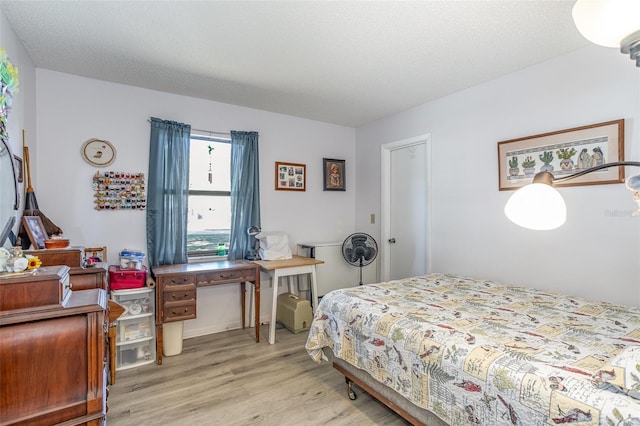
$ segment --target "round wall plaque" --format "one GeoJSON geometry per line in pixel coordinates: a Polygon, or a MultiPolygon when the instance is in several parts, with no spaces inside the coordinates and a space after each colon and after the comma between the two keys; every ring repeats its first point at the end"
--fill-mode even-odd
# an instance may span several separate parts
{"type": "Polygon", "coordinates": [[[113,145],[108,141],[94,138],[86,141],[82,146],[81,153],[85,161],[94,166],[100,167],[104,167],[112,163],[115,159],[116,155],[116,151],[113,145]]]}

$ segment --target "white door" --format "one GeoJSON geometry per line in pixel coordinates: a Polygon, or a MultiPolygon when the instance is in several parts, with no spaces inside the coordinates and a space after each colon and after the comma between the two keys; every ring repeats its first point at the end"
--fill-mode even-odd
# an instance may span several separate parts
{"type": "Polygon", "coordinates": [[[382,145],[383,169],[383,194],[381,255],[382,259],[381,276],[382,280],[390,280],[426,274],[429,268],[428,261],[429,231],[428,233],[429,189],[428,147],[429,135],[382,145]]]}

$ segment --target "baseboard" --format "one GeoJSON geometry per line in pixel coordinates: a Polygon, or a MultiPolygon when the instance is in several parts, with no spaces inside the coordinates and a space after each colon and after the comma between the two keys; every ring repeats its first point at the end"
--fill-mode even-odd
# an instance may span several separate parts
{"type": "MultiPolygon", "coordinates": [[[[192,338],[233,330],[237,330],[242,328],[241,323],[234,323],[223,325],[212,325],[195,329],[187,330],[185,328],[183,335],[183,339],[187,339],[192,338]]],[[[265,317],[261,317],[261,325],[269,324],[271,318],[265,317]]]]}

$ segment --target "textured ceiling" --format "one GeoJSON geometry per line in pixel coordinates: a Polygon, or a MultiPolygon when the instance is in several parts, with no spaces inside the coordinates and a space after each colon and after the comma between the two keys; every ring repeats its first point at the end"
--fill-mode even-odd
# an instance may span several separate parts
{"type": "Polygon", "coordinates": [[[576,29],[571,18],[572,1],[485,0],[467,1],[84,1],[0,1],[0,8],[23,43],[36,67],[183,95],[207,99],[355,127],[588,45],[576,29]]]}

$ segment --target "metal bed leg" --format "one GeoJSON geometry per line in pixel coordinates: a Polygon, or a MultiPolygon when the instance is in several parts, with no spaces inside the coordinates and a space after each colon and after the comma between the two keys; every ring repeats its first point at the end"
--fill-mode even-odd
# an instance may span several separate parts
{"type": "Polygon", "coordinates": [[[356,400],[357,396],[355,392],[352,387],[352,382],[349,378],[345,377],[345,379],[347,386],[347,390],[348,396],[350,400],[356,400]]]}

